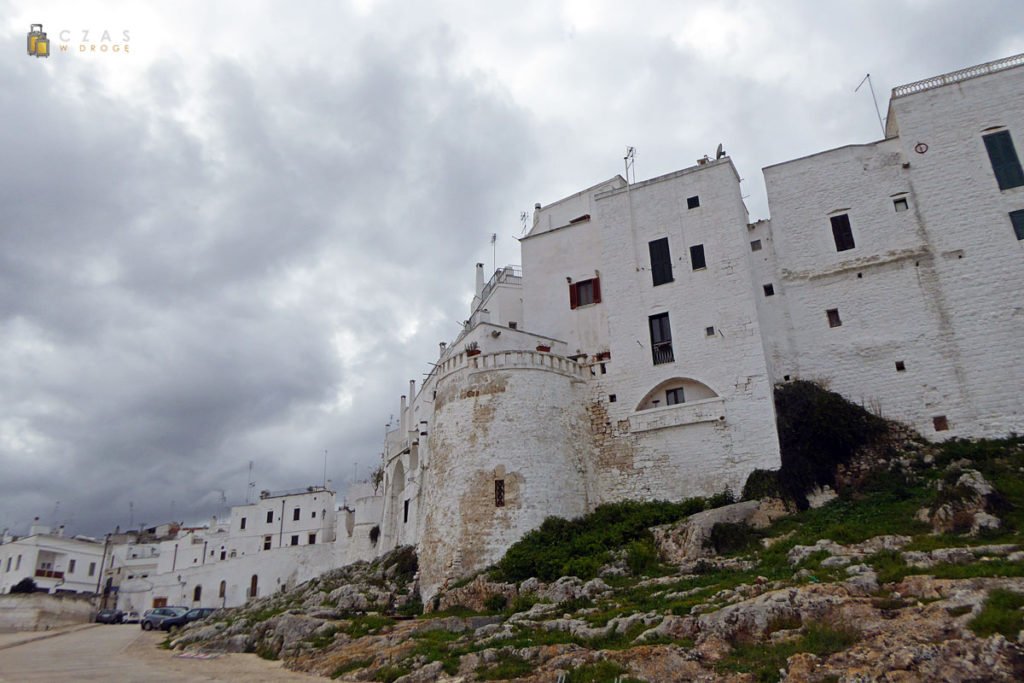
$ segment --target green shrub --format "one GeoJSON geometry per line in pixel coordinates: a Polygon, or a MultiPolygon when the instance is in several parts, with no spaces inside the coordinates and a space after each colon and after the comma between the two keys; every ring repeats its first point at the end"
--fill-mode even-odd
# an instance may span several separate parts
{"type": "Polygon", "coordinates": [[[980,613],[968,622],[968,626],[977,636],[986,637],[999,633],[1010,639],[1016,640],[1017,635],[1024,627],[1024,614],[1021,610],[1024,605],[1024,595],[1002,589],[997,589],[990,592],[980,613]]]}
{"type": "Polygon", "coordinates": [[[742,491],[741,499],[746,501],[753,500],[760,500],[766,498],[777,498],[784,497],[780,481],[779,472],[774,470],[755,469],[748,476],[742,491]]]}
{"type": "Polygon", "coordinates": [[[527,611],[535,605],[539,600],[535,593],[527,593],[517,596],[512,602],[509,611],[514,614],[527,611]]]}
{"type": "Polygon", "coordinates": [[[501,656],[498,662],[489,666],[481,666],[476,669],[477,680],[502,680],[521,677],[531,673],[533,669],[533,665],[525,659],[517,655],[511,654],[506,654],[501,656]]]}
{"type": "Polygon", "coordinates": [[[385,666],[375,672],[372,680],[384,683],[394,683],[397,679],[409,674],[411,670],[403,666],[385,666]]]}
{"type": "Polygon", "coordinates": [[[552,581],[562,576],[573,575],[585,580],[595,576],[601,565],[609,560],[611,550],[624,547],[633,541],[650,538],[649,527],[674,522],[705,509],[707,502],[699,498],[672,503],[662,501],[646,502],[629,501],[598,506],[591,514],[572,520],[550,517],[538,528],[528,533],[508,550],[497,566],[496,578],[507,581],[519,581],[532,577],[552,581]]]}
{"type": "Polygon", "coordinates": [[[836,467],[849,462],[858,449],[883,436],[887,431],[886,422],[839,395],[808,381],[796,381],[776,386],[774,394],[781,456],[781,467],[779,471],[779,484],[786,497],[794,501],[800,509],[808,508],[806,493],[819,486],[828,485],[834,488],[836,467]]]}
{"type": "Polygon", "coordinates": [[[504,610],[508,603],[507,598],[503,595],[493,595],[484,600],[484,606],[487,611],[496,612],[504,610]]]}
{"type": "Polygon", "coordinates": [[[399,607],[397,611],[399,615],[413,617],[422,615],[424,611],[424,606],[418,594],[415,597],[405,604],[399,607]]]}
{"type": "Polygon", "coordinates": [[[635,576],[640,576],[648,572],[657,565],[658,552],[652,538],[645,538],[639,540],[633,541],[627,546],[626,557],[626,562],[631,572],[635,576]]]}
{"type": "Polygon", "coordinates": [[[362,637],[372,633],[376,633],[387,627],[392,625],[396,622],[391,618],[372,615],[354,617],[348,626],[342,631],[354,639],[362,637]]]}
{"type": "Polygon", "coordinates": [[[565,683],[630,683],[639,681],[639,679],[623,677],[626,670],[621,666],[611,661],[602,661],[591,664],[583,665],[570,670],[566,675],[565,683]]]}
{"type": "Polygon", "coordinates": [[[713,525],[705,542],[705,546],[712,549],[718,554],[724,555],[733,554],[752,549],[759,546],[760,540],[764,537],[765,533],[752,527],[748,524],[720,522],[713,525]]]}
{"type": "Polygon", "coordinates": [[[365,668],[371,665],[374,661],[371,657],[370,659],[360,660],[352,660],[339,666],[331,673],[330,677],[333,679],[338,678],[345,674],[358,669],[365,668]]]}

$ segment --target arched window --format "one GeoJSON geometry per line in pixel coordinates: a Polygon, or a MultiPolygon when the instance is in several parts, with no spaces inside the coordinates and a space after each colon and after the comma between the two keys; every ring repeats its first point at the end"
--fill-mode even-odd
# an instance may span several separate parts
{"type": "Polygon", "coordinates": [[[197,602],[201,600],[202,589],[201,585],[197,585],[194,589],[193,598],[193,602],[197,602]]]}
{"type": "Polygon", "coordinates": [[[249,597],[257,597],[258,591],[258,576],[254,574],[251,578],[249,597]]]}
{"type": "Polygon", "coordinates": [[[222,580],[219,587],[219,593],[218,597],[223,599],[226,595],[226,581],[222,580]]]}
{"type": "Polygon", "coordinates": [[[677,377],[662,382],[644,396],[637,406],[635,411],[640,411],[719,397],[717,393],[705,384],[695,379],[677,377]]]}

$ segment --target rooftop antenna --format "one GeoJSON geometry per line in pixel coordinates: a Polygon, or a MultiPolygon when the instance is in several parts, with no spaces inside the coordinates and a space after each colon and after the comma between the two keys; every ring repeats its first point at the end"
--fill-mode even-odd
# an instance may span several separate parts
{"type": "Polygon", "coordinates": [[[130,516],[129,522],[128,529],[131,530],[134,524],[134,506],[133,501],[129,501],[129,518],[130,516]]]}
{"type": "Polygon", "coordinates": [[[529,217],[529,213],[525,211],[521,211],[520,216],[520,220],[522,227],[521,235],[526,233],[528,227],[529,217]]]}
{"type": "Polygon", "coordinates": [[[635,183],[635,172],[634,168],[635,154],[635,147],[629,145],[626,149],[626,154],[624,158],[625,170],[625,177],[627,184],[631,184],[635,183]]]}
{"type": "Polygon", "coordinates": [[[327,456],[328,452],[326,448],[324,451],[323,481],[323,485],[326,490],[327,482],[326,472],[327,468],[327,456]]]}
{"type": "Polygon", "coordinates": [[[253,470],[254,462],[250,459],[248,470],[248,481],[246,497],[246,504],[249,504],[253,502],[252,498],[255,491],[256,483],[253,477],[253,470]]]}
{"type": "Polygon", "coordinates": [[[58,525],[58,517],[60,502],[61,501],[57,500],[52,514],[53,523],[54,527],[58,525]]]}
{"type": "Polygon", "coordinates": [[[723,148],[723,143],[719,143],[716,152],[716,158],[715,156],[716,161],[726,156],[726,152],[723,148]]]}
{"type": "Polygon", "coordinates": [[[496,241],[497,237],[496,233],[492,233],[490,238],[490,242],[492,246],[492,272],[496,271],[496,241]]]}
{"type": "Polygon", "coordinates": [[[885,136],[885,127],[879,110],[876,96],[873,87],[870,75],[868,72],[865,77],[855,89],[855,94],[861,88],[865,81],[868,83],[873,100],[876,113],[882,133],[883,139],[885,136]]]}

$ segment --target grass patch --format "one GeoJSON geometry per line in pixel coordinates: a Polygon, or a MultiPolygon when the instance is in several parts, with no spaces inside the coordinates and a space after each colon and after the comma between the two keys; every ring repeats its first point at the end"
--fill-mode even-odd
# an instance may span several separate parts
{"type": "Polygon", "coordinates": [[[411,673],[411,669],[404,666],[385,666],[375,672],[372,680],[384,683],[393,683],[395,680],[411,673]]]}
{"type": "Polygon", "coordinates": [[[368,667],[373,663],[374,659],[370,658],[369,659],[359,660],[352,660],[337,667],[330,675],[333,680],[340,677],[347,673],[360,669],[368,667]]]}
{"type": "Polygon", "coordinates": [[[565,683],[641,683],[640,679],[622,676],[628,671],[623,667],[613,662],[601,661],[577,667],[568,672],[565,679],[565,683]]]}
{"type": "Polygon", "coordinates": [[[806,652],[822,657],[844,650],[860,640],[861,634],[853,629],[833,627],[817,623],[807,624],[805,633],[797,640],[773,645],[760,643],[738,643],[730,654],[715,666],[719,673],[733,672],[753,674],[757,682],[772,682],[780,680],[779,670],[785,667],[786,661],[790,656],[802,652],[806,652]]]}
{"type": "Polygon", "coordinates": [[[395,623],[394,619],[386,617],[371,615],[353,617],[349,626],[342,629],[343,632],[354,639],[363,637],[370,634],[375,634],[379,632],[383,629],[391,626],[395,623]]]}
{"type": "Polygon", "coordinates": [[[517,655],[509,654],[500,657],[498,662],[494,664],[481,666],[476,669],[477,680],[503,680],[525,676],[533,671],[533,665],[527,660],[517,655]]]}
{"type": "Polygon", "coordinates": [[[948,614],[953,617],[958,617],[968,613],[973,609],[971,605],[961,605],[963,606],[951,607],[946,609],[948,614]]]}
{"type": "Polygon", "coordinates": [[[310,637],[308,641],[314,649],[323,649],[332,644],[339,629],[335,627],[330,627],[320,634],[316,634],[310,637]]]}
{"type": "Polygon", "coordinates": [[[257,623],[262,622],[285,612],[285,608],[281,607],[275,608],[268,608],[252,612],[245,616],[252,622],[257,623]]]}
{"type": "Polygon", "coordinates": [[[968,626],[977,636],[986,637],[999,633],[1009,639],[1016,640],[1017,635],[1024,627],[1024,614],[1021,610],[1024,605],[1024,595],[1001,589],[997,589],[990,592],[980,613],[968,622],[968,626]]]}

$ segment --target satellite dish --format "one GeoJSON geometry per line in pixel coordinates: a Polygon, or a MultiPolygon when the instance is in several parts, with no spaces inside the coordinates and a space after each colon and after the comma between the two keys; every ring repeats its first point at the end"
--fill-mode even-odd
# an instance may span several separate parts
{"type": "Polygon", "coordinates": [[[716,153],[716,160],[721,159],[725,154],[722,143],[720,143],[717,148],[716,153]]]}

